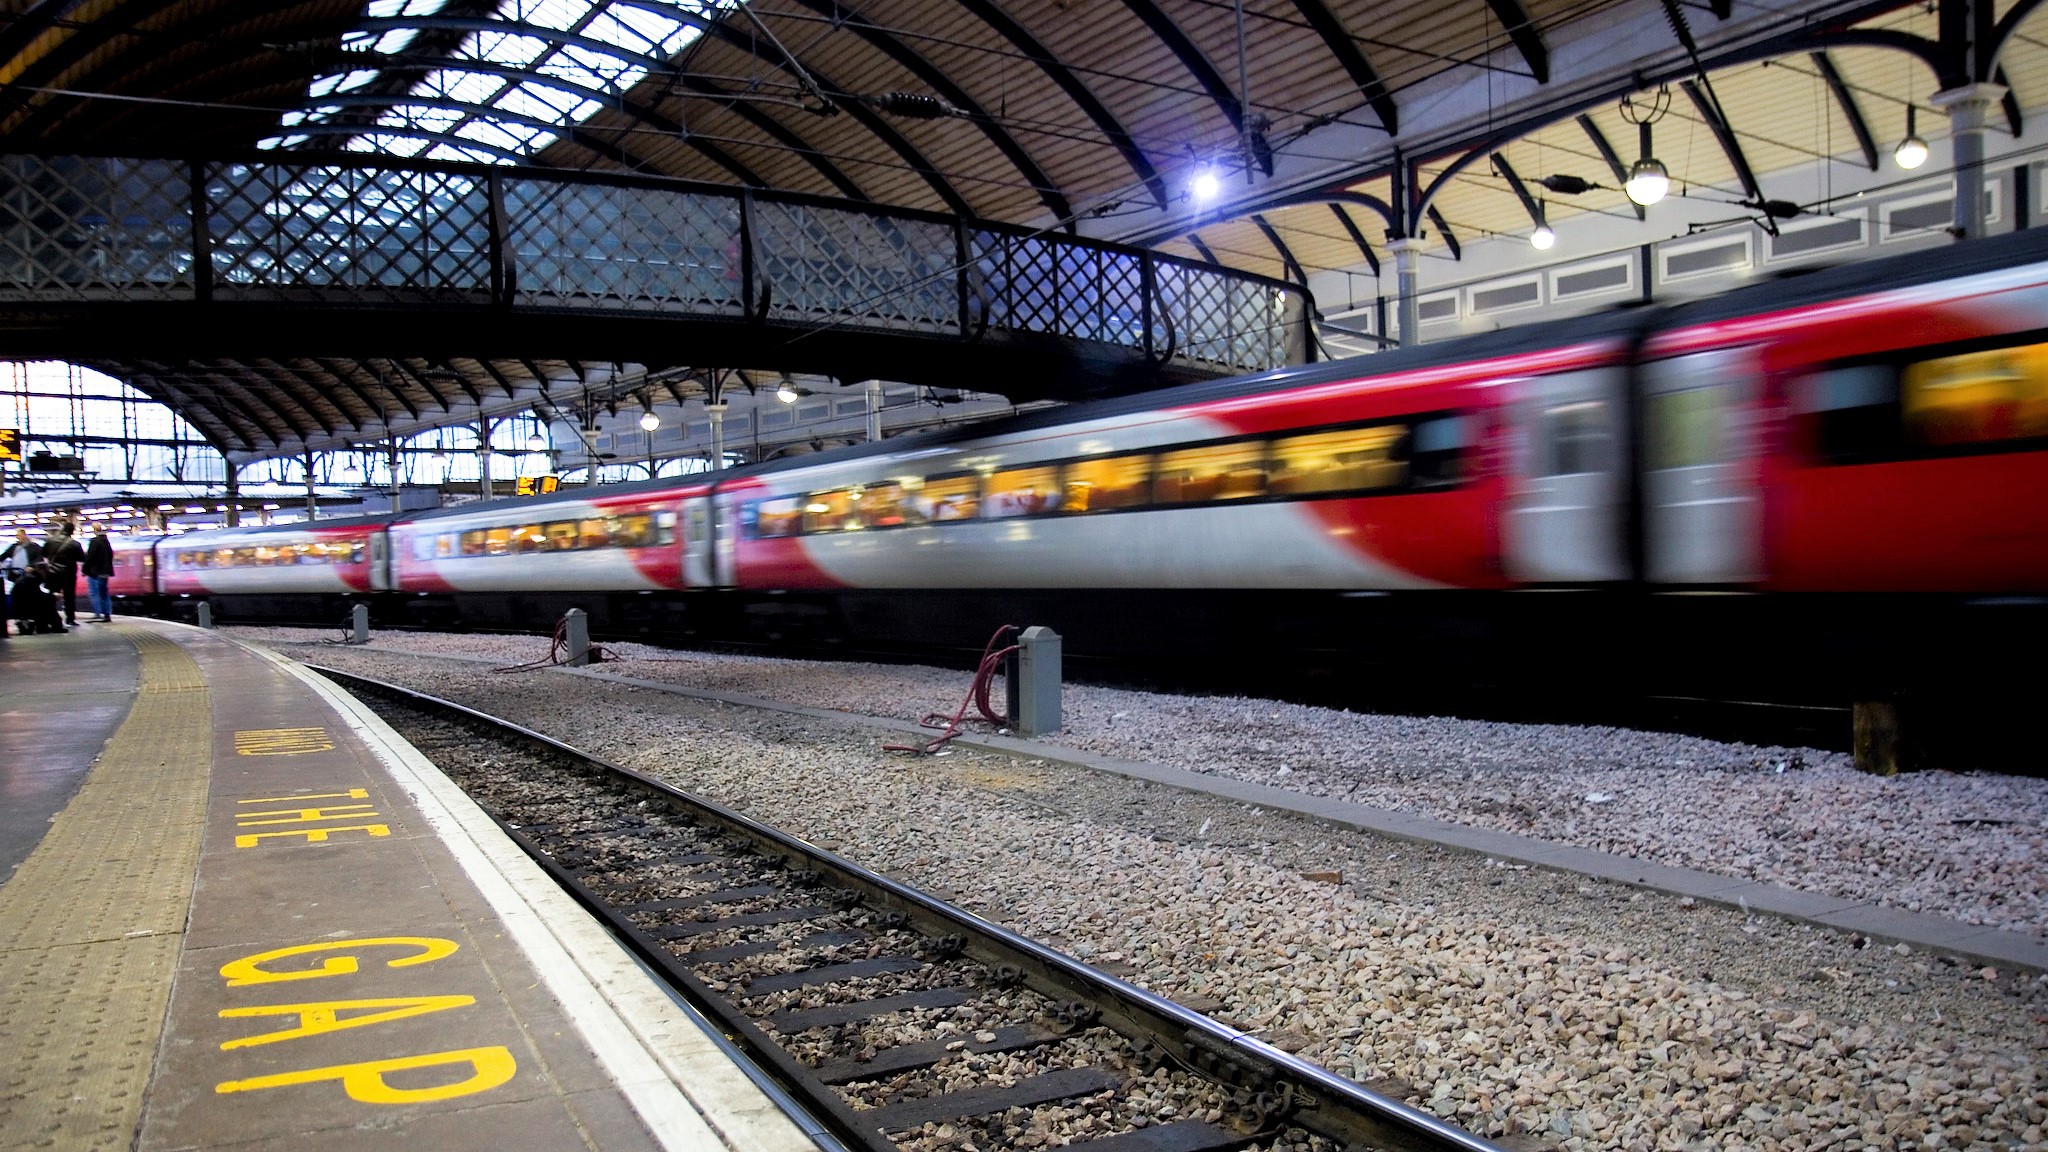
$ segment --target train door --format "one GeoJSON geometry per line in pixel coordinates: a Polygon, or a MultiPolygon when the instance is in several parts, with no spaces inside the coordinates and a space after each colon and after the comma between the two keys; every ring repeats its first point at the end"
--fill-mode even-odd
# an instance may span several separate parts
{"type": "Polygon", "coordinates": [[[1645,453],[1643,483],[1646,578],[1655,583],[1691,585],[1748,583],[1761,578],[1760,505],[1755,417],[1760,371],[1753,348],[1709,351],[1650,363],[1644,370],[1645,453]]]}
{"type": "Polygon", "coordinates": [[[713,500],[714,515],[713,564],[715,583],[723,588],[737,586],[735,543],[738,537],[738,504],[734,498],[719,494],[713,500]]]}
{"type": "Polygon", "coordinates": [[[1504,526],[1504,548],[1508,572],[1519,582],[1541,584],[1580,584],[1622,580],[1630,576],[1624,537],[1626,489],[1625,369],[1617,366],[1534,378],[1524,381],[1514,410],[1519,432],[1514,488],[1504,526]]]}
{"type": "Polygon", "coordinates": [[[683,502],[684,553],[684,585],[689,588],[708,587],[714,585],[714,538],[712,528],[712,500],[707,496],[685,498],[683,502]]]}
{"type": "Polygon", "coordinates": [[[393,586],[390,576],[390,564],[389,533],[384,530],[373,530],[369,536],[370,586],[373,591],[389,591],[393,586]]]}

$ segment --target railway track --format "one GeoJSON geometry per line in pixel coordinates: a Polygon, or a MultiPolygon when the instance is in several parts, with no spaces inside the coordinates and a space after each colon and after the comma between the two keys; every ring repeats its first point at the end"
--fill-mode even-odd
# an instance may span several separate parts
{"type": "Polygon", "coordinates": [[[1223,1152],[1251,1148],[1487,1151],[1499,1147],[1391,1097],[1380,1094],[784,832],[515,724],[407,688],[315,667],[372,706],[477,800],[522,848],[850,1150],[1031,1148],[1070,1142],[1097,1152],[1223,1152]]]}

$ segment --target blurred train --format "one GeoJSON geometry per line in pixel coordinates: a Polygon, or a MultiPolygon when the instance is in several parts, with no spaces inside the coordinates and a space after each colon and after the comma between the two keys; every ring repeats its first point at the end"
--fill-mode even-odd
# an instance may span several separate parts
{"type": "Polygon", "coordinates": [[[1712,300],[1623,310],[1328,363],[1072,406],[705,475],[582,489],[413,514],[123,540],[114,591],[130,608],[163,613],[204,597],[222,619],[335,621],[360,600],[384,623],[544,629],[573,605],[611,636],[778,637],[975,647],[998,622],[1051,624],[1073,653],[1226,658],[1282,678],[1306,663],[1384,684],[1435,678],[1572,691],[1618,686],[1684,693],[1737,682],[1759,697],[1831,699],[1995,680],[2006,660],[2035,661],[2048,591],[2048,233],[2024,232],[1748,286],[1712,300]]]}

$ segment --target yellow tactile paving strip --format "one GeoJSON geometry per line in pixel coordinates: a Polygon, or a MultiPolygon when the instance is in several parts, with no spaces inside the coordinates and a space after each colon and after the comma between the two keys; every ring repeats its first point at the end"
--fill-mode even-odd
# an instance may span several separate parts
{"type": "Polygon", "coordinates": [[[140,687],[134,704],[77,793],[11,880],[0,888],[0,1148],[129,1148],[133,1143],[184,933],[204,826],[212,747],[209,690],[199,667],[179,645],[153,632],[116,625],[140,653],[140,687]]]}

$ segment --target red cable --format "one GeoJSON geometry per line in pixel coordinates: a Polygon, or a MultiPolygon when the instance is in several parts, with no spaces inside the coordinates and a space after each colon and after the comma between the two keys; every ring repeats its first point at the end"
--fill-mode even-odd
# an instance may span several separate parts
{"type": "Polygon", "coordinates": [[[1019,646],[996,647],[1008,634],[1018,631],[1016,625],[1004,625],[996,630],[985,649],[970,687],[958,710],[949,717],[941,712],[928,713],[919,722],[920,727],[942,730],[940,735],[927,742],[916,744],[883,744],[884,750],[933,754],[963,732],[961,725],[971,704],[977,707],[984,719],[999,726],[1008,726],[1008,717],[995,712],[987,698],[995,675],[1006,657],[1019,650],[1019,646]]]}

